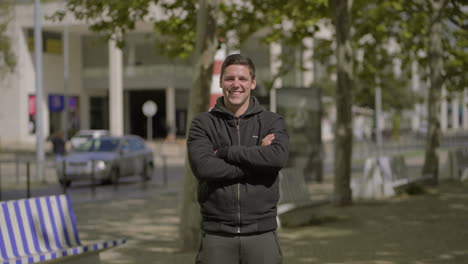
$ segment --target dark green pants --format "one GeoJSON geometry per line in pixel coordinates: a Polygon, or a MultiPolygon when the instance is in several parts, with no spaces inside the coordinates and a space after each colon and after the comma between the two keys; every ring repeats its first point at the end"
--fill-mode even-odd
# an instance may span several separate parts
{"type": "Polygon", "coordinates": [[[280,248],[276,231],[266,232],[266,233],[250,235],[233,235],[213,234],[203,233],[202,236],[200,248],[196,260],[197,264],[275,264],[282,264],[282,253],[280,248]]]}

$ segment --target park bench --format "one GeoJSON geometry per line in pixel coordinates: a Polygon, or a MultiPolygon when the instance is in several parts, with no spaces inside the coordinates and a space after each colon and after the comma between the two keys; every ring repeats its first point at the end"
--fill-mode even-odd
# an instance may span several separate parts
{"type": "Polygon", "coordinates": [[[392,196],[400,192],[407,190],[416,184],[422,183],[430,179],[428,177],[420,175],[410,175],[403,156],[398,155],[396,156],[388,157],[370,158],[365,161],[364,166],[363,176],[359,178],[353,178],[351,181],[351,185],[353,197],[357,199],[362,199],[383,198],[392,196]]]}
{"type": "Polygon", "coordinates": [[[288,167],[281,170],[279,174],[280,180],[280,197],[277,209],[278,216],[277,221],[279,226],[299,226],[308,223],[317,216],[307,213],[310,208],[316,208],[330,203],[331,199],[330,197],[322,197],[312,196],[305,181],[304,170],[303,168],[296,168],[288,167]]]}
{"type": "Polygon", "coordinates": [[[120,239],[96,242],[88,244],[82,244],[79,237],[75,215],[68,195],[56,195],[25,199],[0,202],[0,264],[54,263],[70,263],[75,264],[82,263],[91,264],[100,263],[99,253],[106,249],[112,248],[125,243],[126,239],[120,239]]]}
{"type": "Polygon", "coordinates": [[[285,168],[281,170],[279,175],[280,179],[280,198],[278,206],[278,214],[282,214],[286,212],[307,204],[310,203],[311,197],[306,185],[302,169],[292,168],[285,168]]]}
{"type": "Polygon", "coordinates": [[[308,188],[305,178],[304,173],[304,169],[300,168],[285,168],[280,171],[279,175],[280,179],[280,187],[279,185],[280,197],[277,209],[278,215],[281,215],[291,211],[305,207],[316,206],[322,205],[328,203],[331,199],[327,198],[329,197],[323,198],[313,198],[308,188]]]}
{"type": "Polygon", "coordinates": [[[449,151],[449,162],[450,174],[450,178],[458,180],[468,180],[468,148],[463,148],[465,149],[457,149],[449,151]]]}

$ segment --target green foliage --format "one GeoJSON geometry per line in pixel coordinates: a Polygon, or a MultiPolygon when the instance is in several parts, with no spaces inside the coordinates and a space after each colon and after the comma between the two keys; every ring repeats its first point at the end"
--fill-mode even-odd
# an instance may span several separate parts
{"type": "Polygon", "coordinates": [[[356,58],[354,66],[356,85],[355,102],[359,105],[366,107],[375,108],[375,87],[379,85],[382,89],[382,97],[383,109],[389,110],[394,109],[398,111],[411,107],[414,102],[414,97],[411,91],[410,86],[409,65],[402,65],[401,70],[401,75],[397,76],[394,72],[393,64],[396,59],[400,59],[403,55],[403,50],[396,48],[395,42],[396,36],[400,31],[397,25],[400,18],[404,3],[403,0],[367,1],[360,0],[356,0],[353,5],[353,27],[356,31],[353,35],[353,42],[354,50],[359,50],[363,53],[362,58],[356,58]]]}
{"type": "MultiPolygon", "coordinates": [[[[72,13],[77,19],[85,21],[90,24],[91,30],[98,32],[104,35],[106,39],[115,39],[117,42],[119,47],[123,47],[124,45],[123,35],[127,32],[135,29],[136,23],[149,14],[150,6],[152,4],[157,4],[158,1],[146,0],[135,0],[131,1],[109,0],[95,1],[87,0],[68,0],[66,6],[68,11],[72,13]]],[[[67,13],[63,11],[59,11],[50,17],[54,20],[57,19],[62,20],[67,13]]]]}
{"type": "Polygon", "coordinates": [[[15,68],[17,63],[15,54],[13,53],[11,40],[7,33],[9,23],[13,17],[11,12],[13,7],[13,0],[4,0],[0,2],[0,80],[4,78],[8,73],[12,72],[15,68]]]}
{"type": "MultiPolygon", "coordinates": [[[[414,98],[409,88],[409,68],[412,61],[417,59],[420,65],[427,65],[429,27],[432,17],[431,10],[425,1],[385,0],[354,0],[352,8],[352,46],[355,51],[360,50],[364,53],[362,61],[355,56],[354,69],[356,84],[355,102],[362,106],[373,107],[373,96],[377,74],[383,90],[384,109],[402,109],[410,106],[414,98]],[[395,76],[390,66],[396,58],[401,60],[402,76],[395,76]],[[388,49],[388,43],[392,40],[396,41],[401,48],[393,52],[388,49]]],[[[197,5],[197,0],[177,0],[171,1],[149,0],[137,0],[131,1],[109,0],[96,1],[86,0],[68,0],[67,7],[77,18],[91,22],[91,29],[104,35],[107,39],[116,38],[120,46],[125,45],[122,36],[127,32],[135,29],[137,23],[142,20],[153,23],[154,31],[158,33],[155,44],[158,49],[170,57],[188,57],[194,50],[196,33],[195,29],[197,5]],[[149,18],[151,6],[160,6],[163,11],[149,18]]],[[[327,0],[269,0],[245,0],[243,1],[221,1],[219,8],[219,17],[217,33],[220,44],[226,40],[228,32],[235,31],[240,45],[255,32],[262,31],[262,40],[265,44],[279,42],[291,47],[303,48],[303,38],[314,37],[319,28],[319,21],[331,21],[331,13],[327,0]]],[[[466,77],[468,56],[467,51],[467,14],[462,11],[462,0],[450,0],[445,6],[442,18],[445,22],[444,51],[444,73],[447,87],[452,90],[467,87],[466,77]]],[[[327,66],[328,76],[336,70],[331,58],[334,56],[332,41],[322,40],[314,48],[314,59],[327,66]]],[[[283,67],[272,80],[288,73],[292,68],[288,62],[291,58],[285,55],[283,67]]],[[[63,18],[64,13],[57,12],[53,18],[63,18]]],[[[329,84],[331,80],[316,80],[329,84]]]]}
{"type": "MultiPolygon", "coordinates": [[[[410,89],[410,66],[413,61],[417,60],[422,69],[421,73],[427,72],[429,49],[428,45],[430,24],[434,18],[430,6],[426,5],[426,1],[384,0],[354,0],[352,8],[352,45],[355,52],[354,71],[355,86],[354,101],[357,105],[374,108],[374,92],[377,84],[375,79],[380,79],[380,84],[382,88],[383,106],[386,110],[392,109],[399,110],[410,107],[417,99],[410,89]],[[392,62],[398,58],[401,62],[401,76],[393,75],[392,62]],[[390,41],[397,43],[400,49],[390,50],[388,45],[390,41]],[[362,58],[358,58],[358,53],[362,54],[362,58]]],[[[438,19],[444,20],[444,39],[443,43],[444,75],[446,87],[450,90],[459,90],[467,87],[468,57],[468,33],[467,14],[462,9],[462,0],[447,1],[443,14],[438,19]]],[[[332,44],[321,39],[314,51],[314,58],[326,66],[329,73],[335,72],[335,66],[330,59],[333,55],[332,44]]],[[[423,79],[430,76],[423,75],[423,79]]]]}
{"type": "Polygon", "coordinates": [[[164,10],[166,18],[154,22],[154,30],[162,37],[156,40],[155,45],[157,49],[162,51],[170,57],[172,58],[177,57],[186,58],[195,50],[196,30],[196,14],[197,6],[195,0],[177,0],[170,3],[162,3],[161,5],[165,11],[164,10]]]}
{"type": "MultiPolygon", "coordinates": [[[[467,60],[468,58],[468,16],[466,12],[466,2],[462,0],[444,0],[440,14],[435,14],[429,1],[418,1],[414,0],[403,6],[400,18],[397,25],[401,30],[396,36],[405,53],[402,58],[407,62],[416,59],[423,66],[428,66],[429,48],[429,31],[430,27],[436,20],[441,21],[443,26],[442,45],[442,49],[444,82],[447,89],[453,91],[462,90],[468,86],[467,76],[468,68],[467,60]]],[[[428,79],[429,76],[422,76],[428,79]]]]}
{"type": "MultiPolygon", "coordinates": [[[[260,32],[262,44],[281,43],[284,47],[288,47],[292,50],[303,48],[303,39],[309,37],[313,37],[319,29],[317,22],[326,17],[328,12],[328,0],[292,0],[288,1],[278,0],[262,1],[264,0],[252,0],[248,1],[244,1],[240,4],[222,3],[220,7],[224,23],[220,23],[220,35],[224,37],[229,30],[235,30],[241,44],[256,32],[260,32]]],[[[276,75],[272,76],[271,80],[265,82],[264,85],[269,91],[277,78],[284,76],[294,69],[299,70],[303,70],[295,65],[294,57],[287,53],[283,53],[281,57],[277,59],[281,60],[282,64],[276,75]]]]}

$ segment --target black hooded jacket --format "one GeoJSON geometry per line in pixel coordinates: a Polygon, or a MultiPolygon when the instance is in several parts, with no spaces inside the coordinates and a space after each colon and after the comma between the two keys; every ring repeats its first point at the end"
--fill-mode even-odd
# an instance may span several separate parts
{"type": "Polygon", "coordinates": [[[288,136],[283,118],[275,113],[266,111],[255,97],[251,97],[248,110],[241,117],[236,117],[224,107],[223,97],[219,97],[213,110],[201,114],[194,118],[190,128],[187,142],[189,162],[192,170],[198,181],[198,201],[201,207],[202,221],[202,227],[203,231],[236,234],[244,234],[264,232],[276,229],[277,204],[279,199],[279,170],[286,164],[288,155],[288,136]],[[261,141],[266,135],[274,133],[275,137],[270,146],[261,146],[261,141]]]}

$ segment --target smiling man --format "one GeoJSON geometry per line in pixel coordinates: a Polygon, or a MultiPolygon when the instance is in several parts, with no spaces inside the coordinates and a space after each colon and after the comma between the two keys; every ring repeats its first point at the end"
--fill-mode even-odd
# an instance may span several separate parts
{"type": "Polygon", "coordinates": [[[233,54],[226,58],[221,69],[220,83],[223,93],[211,111],[203,113],[193,119],[189,132],[187,143],[190,167],[198,181],[198,201],[201,207],[202,223],[202,239],[196,262],[206,264],[216,263],[239,264],[273,264],[282,262],[282,255],[276,232],[277,205],[279,198],[279,171],[287,162],[289,140],[284,121],[280,115],[265,110],[250,92],[256,88],[255,67],[251,60],[239,54],[233,54]]]}

